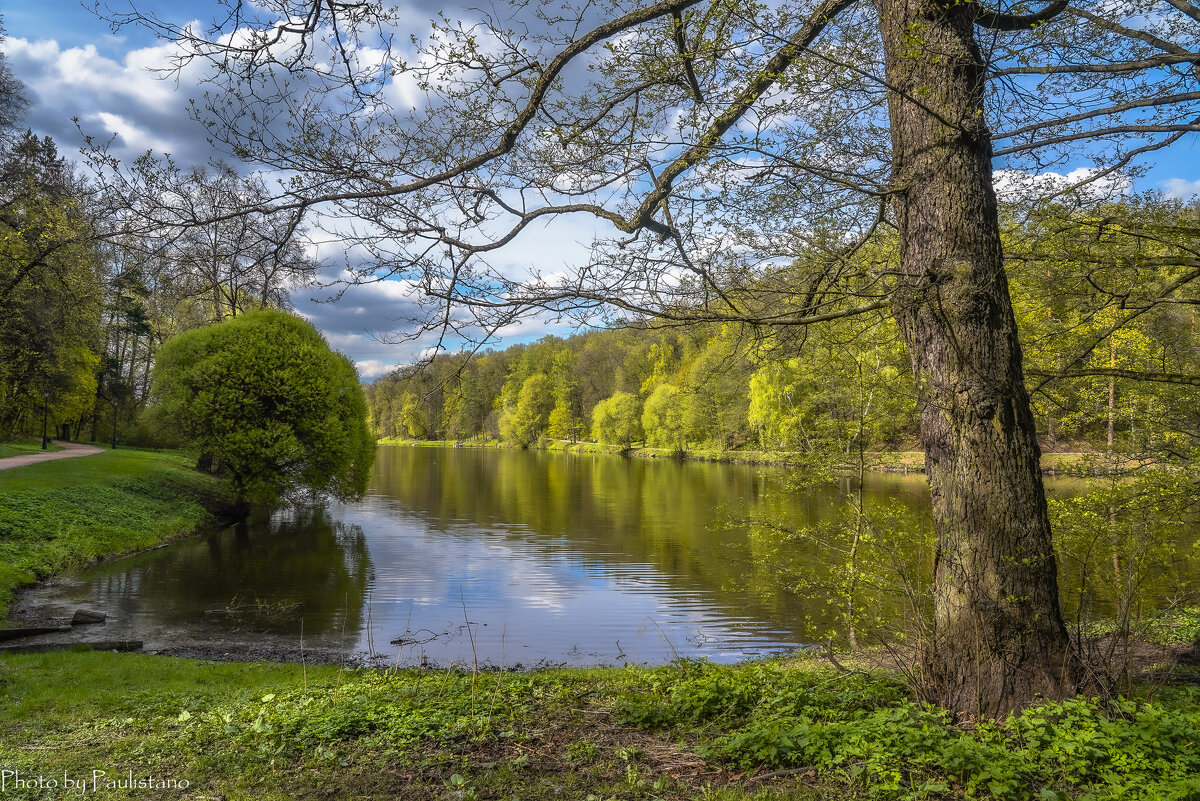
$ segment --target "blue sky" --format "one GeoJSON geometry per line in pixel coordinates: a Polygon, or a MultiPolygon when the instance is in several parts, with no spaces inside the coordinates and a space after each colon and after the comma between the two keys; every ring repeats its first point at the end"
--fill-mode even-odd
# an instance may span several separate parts
{"type": "MultiPolygon", "coordinates": [[[[73,117],[86,132],[106,136],[117,133],[114,152],[133,158],[148,149],[171,153],[181,164],[204,163],[212,153],[202,129],[187,117],[187,99],[198,94],[193,85],[159,80],[148,71],[168,50],[150,32],[132,25],[115,31],[76,1],[15,2],[0,0],[7,40],[4,46],[11,69],[25,84],[33,106],[25,123],[37,133],[53,136],[65,156],[76,154],[83,141],[73,117]]],[[[294,307],[323,332],[333,347],[352,357],[364,379],[370,380],[394,366],[412,361],[433,339],[390,345],[378,335],[394,330],[412,306],[396,281],[351,288],[337,302],[314,302],[321,293],[301,292],[293,296],[294,307]]],[[[506,257],[515,263],[534,254],[583,254],[595,227],[577,225],[534,227],[506,257]]],[[[207,20],[217,3],[138,3],[138,8],[178,22],[191,18],[207,20]]],[[[531,318],[500,331],[499,347],[568,330],[531,318]]],[[[429,2],[427,8],[413,7],[413,14],[428,20],[443,6],[429,2]]],[[[336,265],[342,254],[322,250],[336,265]]],[[[563,262],[549,262],[545,268],[553,270],[563,262]]]]}
{"type": "MultiPolygon", "coordinates": [[[[90,133],[121,135],[116,149],[125,155],[136,155],[148,148],[170,152],[182,163],[204,162],[211,153],[201,129],[187,118],[185,101],[199,93],[186,79],[178,84],[157,79],[147,71],[164,58],[168,49],[145,30],[130,26],[115,32],[83,6],[71,0],[0,0],[8,37],[5,49],[13,72],[26,83],[34,105],[27,122],[37,133],[53,135],[63,152],[70,155],[81,144],[73,117],[90,133]]],[[[372,337],[372,332],[390,330],[406,306],[396,286],[377,285],[353,289],[337,303],[315,304],[306,297],[295,298],[298,310],[312,320],[337,348],[351,356],[366,379],[373,377],[392,365],[408,361],[423,344],[387,345],[372,337]]],[[[584,253],[595,229],[594,224],[560,223],[550,227],[536,227],[525,234],[504,256],[551,272],[584,253]],[[563,261],[537,264],[548,253],[563,261]]],[[[1154,154],[1148,173],[1135,184],[1138,190],[1159,190],[1179,197],[1200,193],[1200,134],[1188,134],[1172,149],[1154,154]]],[[[218,7],[216,2],[138,2],[139,9],[179,22],[192,18],[206,20],[218,7]]],[[[405,14],[415,21],[428,19],[445,7],[435,0],[407,0],[405,14]]],[[[505,331],[504,343],[537,337],[552,329],[532,319],[522,327],[505,331]]],[[[110,0],[113,7],[121,8],[121,0],[110,0]]]]}

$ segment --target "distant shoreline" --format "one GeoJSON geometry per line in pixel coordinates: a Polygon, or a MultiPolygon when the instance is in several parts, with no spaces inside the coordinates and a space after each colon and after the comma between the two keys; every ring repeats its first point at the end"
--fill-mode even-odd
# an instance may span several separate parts
{"type": "MultiPolygon", "coordinates": [[[[587,441],[544,440],[524,448],[506,444],[499,440],[411,440],[385,436],[377,440],[378,444],[396,446],[495,448],[517,450],[538,450],[582,454],[607,454],[650,459],[673,459],[717,463],[787,467],[802,467],[806,462],[805,454],[798,452],[741,449],[735,450],[696,448],[680,452],[667,448],[636,446],[630,448],[587,441]]],[[[1125,474],[1144,465],[1135,459],[1113,459],[1101,453],[1071,452],[1054,452],[1042,454],[1041,467],[1042,475],[1088,477],[1125,474]]],[[[919,451],[870,451],[865,454],[867,472],[895,474],[924,474],[924,453],[919,451]]],[[[846,469],[854,469],[852,457],[847,460],[846,469]]]]}

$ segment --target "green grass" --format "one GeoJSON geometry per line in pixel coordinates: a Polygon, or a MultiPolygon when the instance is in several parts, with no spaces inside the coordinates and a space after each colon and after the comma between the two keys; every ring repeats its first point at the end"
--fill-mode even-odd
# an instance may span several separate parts
{"type": "Polygon", "coordinates": [[[221,507],[223,489],[215,478],[195,472],[183,454],[122,449],[99,454],[46,462],[0,471],[0,616],[5,615],[13,589],[100,557],[135,552],[192,532],[214,520],[211,510],[221,507]]]}
{"type": "MultiPolygon", "coordinates": [[[[259,664],[216,664],[131,654],[69,653],[6,657],[0,664],[0,766],[30,776],[90,776],[92,770],[188,780],[187,791],[97,791],[89,797],[269,799],[316,798],[489,799],[630,799],[756,801],[771,799],[1128,799],[1193,798],[1200,794],[1199,690],[1161,688],[1146,697],[1103,702],[1083,698],[1036,708],[1001,723],[957,728],[936,708],[918,705],[889,673],[838,673],[812,660],[721,666],[692,662],[665,668],[564,669],[517,673],[406,670],[374,671],[259,664]]],[[[32,792],[15,798],[62,797],[32,792]]]]}
{"type": "Polygon", "coordinates": [[[46,451],[41,450],[41,437],[28,437],[8,442],[0,442],[0,458],[33,454],[45,452],[53,452],[64,450],[62,446],[50,442],[46,451]]]}

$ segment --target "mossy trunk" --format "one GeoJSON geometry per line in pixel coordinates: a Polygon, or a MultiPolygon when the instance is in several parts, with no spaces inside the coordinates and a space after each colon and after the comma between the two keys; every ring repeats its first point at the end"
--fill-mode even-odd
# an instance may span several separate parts
{"type": "Polygon", "coordinates": [[[923,0],[878,0],[886,59],[894,162],[894,211],[900,228],[902,277],[893,309],[910,352],[917,382],[921,430],[938,537],[934,578],[934,628],[922,658],[922,680],[930,697],[962,717],[998,716],[1040,700],[1065,697],[1075,690],[1075,663],[1060,612],[1050,528],[1039,465],[1040,452],[1022,372],[1022,356],[1003,264],[996,201],[991,178],[991,142],[983,111],[985,68],[974,38],[973,4],[943,5],[923,0]]]}

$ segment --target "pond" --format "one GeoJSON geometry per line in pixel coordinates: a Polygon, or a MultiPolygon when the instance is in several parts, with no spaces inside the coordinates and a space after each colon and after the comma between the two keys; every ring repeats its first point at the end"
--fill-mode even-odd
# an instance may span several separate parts
{"type": "MultiPolygon", "coordinates": [[[[749,466],[498,449],[389,446],[379,449],[368,494],[361,502],[279,511],[271,517],[96,567],[40,587],[28,602],[53,615],[83,606],[107,612],[109,621],[81,632],[91,639],[141,639],[148,649],[187,653],[191,643],[204,655],[337,658],[405,664],[500,665],[662,663],[682,655],[725,662],[784,651],[819,640],[843,609],[837,595],[845,551],[836,546],[858,496],[848,479],[822,482],[800,471],[749,466]],[[747,525],[750,516],[770,521],[769,527],[747,525]],[[832,546],[807,534],[829,535],[832,546]]],[[[917,572],[927,563],[928,493],[923,475],[873,475],[863,486],[864,509],[884,521],[875,538],[893,537],[888,560],[863,561],[861,582],[889,583],[888,572],[917,572]]],[[[868,614],[904,615],[903,602],[884,595],[868,614]]]]}

